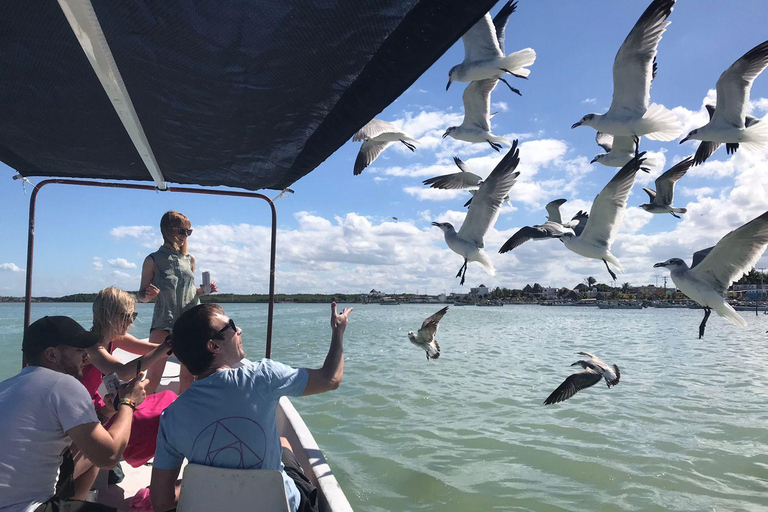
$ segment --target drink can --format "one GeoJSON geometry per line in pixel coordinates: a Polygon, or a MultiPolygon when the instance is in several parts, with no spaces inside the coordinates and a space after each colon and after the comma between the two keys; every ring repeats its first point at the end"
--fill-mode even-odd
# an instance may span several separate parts
{"type": "Polygon", "coordinates": [[[211,287],[210,272],[206,271],[202,273],[202,283],[204,292],[206,295],[211,293],[211,287]]]}

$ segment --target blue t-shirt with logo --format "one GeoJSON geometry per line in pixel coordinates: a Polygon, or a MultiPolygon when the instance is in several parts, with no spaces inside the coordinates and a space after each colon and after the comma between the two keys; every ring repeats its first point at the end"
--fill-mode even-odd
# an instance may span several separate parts
{"type": "Polygon", "coordinates": [[[294,368],[269,359],[263,359],[257,363],[250,363],[235,369],[224,369],[194,383],[162,413],[153,467],[168,470],[180,468],[185,457],[191,463],[225,468],[281,470],[291,510],[297,511],[300,497],[293,480],[284,473],[281,457],[282,450],[276,420],[276,410],[280,396],[299,396],[304,392],[308,379],[308,370],[294,368]]]}

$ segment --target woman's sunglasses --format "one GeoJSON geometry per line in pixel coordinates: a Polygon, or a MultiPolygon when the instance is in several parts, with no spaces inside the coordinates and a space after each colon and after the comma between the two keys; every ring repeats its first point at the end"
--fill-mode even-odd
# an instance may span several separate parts
{"type": "Polygon", "coordinates": [[[236,334],[237,332],[237,328],[233,319],[230,318],[229,322],[220,330],[217,332],[216,337],[218,338],[222,338],[227,329],[231,328],[236,334]]]}
{"type": "Polygon", "coordinates": [[[178,228],[177,232],[181,235],[191,236],[191,235],[193,231],[192,229],[180,228],[178,228]]]}
{"type": "Polygon", "coordinates": [[[134,311],[132,314],[125,314],[123,315],[125,322],[128,322],[133,323],[136,319],[139,313],[134,311]]]}

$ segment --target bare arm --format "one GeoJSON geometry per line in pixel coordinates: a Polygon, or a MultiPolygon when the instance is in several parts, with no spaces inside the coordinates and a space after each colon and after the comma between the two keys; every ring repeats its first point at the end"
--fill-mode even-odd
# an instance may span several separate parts
{"type": "Polygon", "coordinates": [[[124,381],[132,379],[143,369],[149,368],[155,363],[168,357],[167,355],[168,347],[164,344],[156,346],[148,353],[127,363],[123,364],[120,360],[108,352],[105,347],[99,345],[95,348],[87,349],[90,361],[98,370],[104,374],[108,374],[116,372],[119,378],[124,381]]]}
{"type": "Polygon", "coordinates": [[[141,302],[147,302],[153,299],[159,293],[159,289],[155,286],[151,284],[156,270],[156,266],[151,256],[147,256],[144,261],[142,267],[142,273],[140,287],[137,298],[141,302]]]}
{"type": "Polygon", "coordinates": [[[179,492],[179,487],[177,484],[177,479],[181,468],[170,470],[159,469],[154,467],[152,469],[150,488],[150,493],[153,509],[157,512],[165,512],[176,508],[178,502],[179,492]]]}
{"type": "Polygon", "coordinates": [[[143,355],[158,347],[158,344],[149,342],[144,340],[141,340],[130,334],[124,334],[126,335],[118,336],[112,340],[115,347],[120,348],[130,353],[143,355]]]}
{"type": "MultiPolygon", "coordinates": [[[[114,420],[108,431],[99,423],[90,423],[77,426],[68,430],[67,434],[73,442],[93,464],[103,469],[110,469],[118,464],[129,439],[132,422],[133,410],[130,406],[121,404],[114,420]]],[[[144,400],[145,394],[144,388],[146,381],[142,382],[135,377],[120,390],[120,396],[131,399],[138,405],[144,400]]]]}
{"type": "Polygon", "coordinates": [[[337,389],[342,381],[344,361],[343,360],[343,335],[348,322],[348,317],[353,308],[344,310],[339,314],[336,310],[336,302],[331,304],[331,318],[332,336],[329,350],[322,368],[318,369],[308,369],[308,381],[302,396],[306,396],[321,393],[332,390],[337,389]]]}

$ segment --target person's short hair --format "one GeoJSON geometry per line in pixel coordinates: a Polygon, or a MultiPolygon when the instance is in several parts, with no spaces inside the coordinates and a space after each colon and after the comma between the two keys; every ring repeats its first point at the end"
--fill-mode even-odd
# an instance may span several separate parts
{"type": "Polygon", "coordinates": [[[218,314],[223,314],[224,310],[216,304],[200,304],[186,311],[175,321],[172,332],[171,345],[173,352],[182,364],[186,366],[190,373],[197,376],[210,368],[214,354],[208,350],[208,341],[216,338],[218,331],[213,325],[213,318],[218,314]]]}
{"type": "Polygon", "coordinates": [[[99,341],[99,336],[86,330],[74,320],[65,316],[46,316],[29,325],[24,332],[22,347],[25,358],[29,361],[35,361],[39,359],[39,355],[47,348],[62,345],[66,345],[78,348],[90,348],[99,341]]]}
{"type": "Polygon", "coordinates": [[[168,211],[161,217],[160,225],[161,233],[165,242],[169,243],[182,254],[187,254],[188,250],[188,238],[185,238],[184,242],[179,247],[176,241],[174,230],[181,228],[189,229],[192,226],[190,220],[182,213],[175,211],[168,211]]]}
{"type": "Polygon", "coordinates": [[[100,335],[101,338],[111,340],[124,325],[135,311],[135,296],[115,287],[109,287],[99,291],[93,304],[93,325],[90,331],[100,335]]]}

